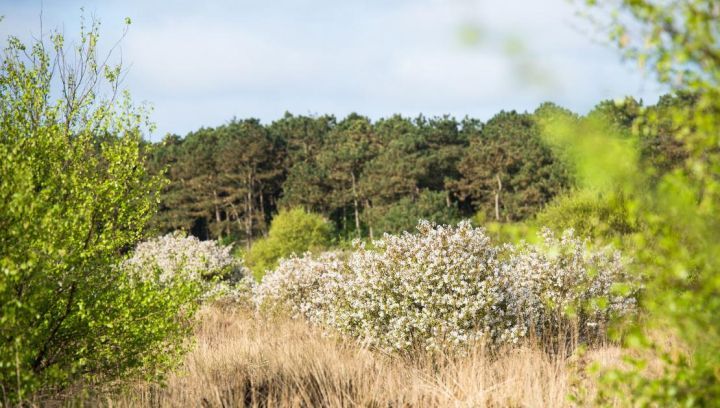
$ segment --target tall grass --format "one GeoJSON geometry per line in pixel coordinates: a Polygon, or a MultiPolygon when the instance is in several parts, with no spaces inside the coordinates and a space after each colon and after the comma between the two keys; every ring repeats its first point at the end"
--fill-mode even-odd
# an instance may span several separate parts
{"type": "MultiPolygon", "coordinates": [[[[359,406],[364,407],[555,407],[571,406],[568,397],[573,383],[581,382],[587,387],[593,387],[590,382],[576,375],[572,367],[579,363],[563,353],[551,354],[537,346],[528,345],[491,351],[479,345],[462,357],[446,355],[408,358],[382,354],[363,347],[357,343],[324,335],[303,321],[283,318],[262,318],[247,310],[215,306],[204,309],[197,333],[197,343],[193,351],[187,355],[182,367],[170,376],[164,386],[153,384],[135,384],[115,392],[75,391],[60,404],[124,407],[145,406],[168,407],[319,407],[359,406]]],[[[585,358],[614,361],[618,351],[611,346],[592,350],[585,358]]]]}

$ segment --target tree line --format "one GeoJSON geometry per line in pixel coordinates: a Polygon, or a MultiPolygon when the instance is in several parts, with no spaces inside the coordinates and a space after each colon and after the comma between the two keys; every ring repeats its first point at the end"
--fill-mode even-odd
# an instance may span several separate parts
{"type": "Polygon", "coordinates": [[[561,114],[578,122],[577,137],[583,137],[582,124],[599,123],[607,131],[638,139],[641,154],[657,168],[666,170],[682,160],[683,150],[673,133],[671,117],[661,122],[654,133],[634,137],[631,126],[642,113],[653,112],[657,115],[672,107],[692,104],[693,96],[684,94],[662,96],[656,105],[644,107],[641,101],[630,98],[620,101],[602,101],[584,117],[551,103],[543,103],[533,113],[501,112],[485,122],[470,118],[459,120],[449,116],[409,118],[397,115],[375,121],[354,113],[340,120],[331,115],[307,116],[288,114],[266,126],[256,119],[233,120],[215,128],[202,128],[185,136],[167,135],[161,142],[150,145],[152,173],[165,173],[169,181],[162,191],[160,209],[152,224],[160,233],[182,229],[202,239],[219,239],[249,243],[267,234],[270,221],[279,209],[299,207],[325,216],[333,222],[340,238],[377,237],[384,232],[395,232],[411,229],[420,217],[447,224],[478,214],[485,218],[503,222],[523,221],[532,217],[554,197],[574,187],[574,170],[563,158],[563,154],[543,140],[541,125],[545,119],[561,114]]]}

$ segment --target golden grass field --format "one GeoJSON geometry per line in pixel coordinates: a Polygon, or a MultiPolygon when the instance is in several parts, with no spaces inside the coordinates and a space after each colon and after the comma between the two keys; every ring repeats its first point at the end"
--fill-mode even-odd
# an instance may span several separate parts
{"type": "MultiPolygon", "coordinates": [[[[83,393],[71,391],[71,405],[125,407],[145,406],[162,407],[487,407],[556,407],[573,406],[568,397],[572,391],[572,384],[582,384],[592,392],[592,383],[577,369],[593,359],[611,363],[619,358],[619,350],[614,347],[597,347],[590,350],[580,361],[576,357],[552,356],[537,347],[520,346],[490,353],[479,346],[463,357],[416,358],[412,359],[380,354],[362,347],[356,343],[326,336],[305,322],[283,318],[268,319],[256,317],[253,312],[243,309],[214,306],[205,308],[201,313],[194,347],[177,370],[169,376],[165,385],[133,384],[120,391],[83,393]]],[[[67,399],[57,404],[68,405],[67,399]]]]}

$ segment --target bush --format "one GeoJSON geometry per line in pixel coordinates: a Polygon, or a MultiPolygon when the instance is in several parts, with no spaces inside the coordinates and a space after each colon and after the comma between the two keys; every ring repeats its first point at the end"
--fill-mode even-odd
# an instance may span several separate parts
{"type": "Polygon", "coordinates": [[[527,240],[531,242],[535,242],[539,231],[536,226],[529,222],[506,222],[488,221],[487,216],[484,211],[480,211],[475,214],[471,220],[474,225],[484,228],[490,238],[499,243],[509,243],[513,244],[522,242],[527,240]]]}
{"type": "Polygon", "coordinates": [[[125,261],[124,265],[144,277],[154,275],[156,270],[160,271],[159,281],[164,282],[180,279],[194,280],[198,282],[212,280],[229,280],[238,281],[245,275],[243,266],[241,261],[231,255],[232,246],[224,246],[215,241],[201,241],[195,237],[187,235],[181,232],[175,232],[140,243],[133,252],[132,257],[125,261]]]}
{"type": "Polygon", "coordinates": [[[631,214],[627,200],[620,194],[609,194],[603,195],[590,191],[581,191],[558,197],[545,207],[537,216],[536,222],[557,232],[572,228],[580,236],[597,239],[607,239],[618,238],[639,230],[638,222],[631,214]]]}
{"type": "MultiPolygon", "coordinates": [[[[532,332],[540,336],[559,332],[561,326],[570,320],[563,317],[569,312],[575,313],[574,323],[593,328],[604,324],[611,313],[625,314],[634,309],[633,292],[614,294],[612,286],[626,279],[623,265],[617,253],[589,250],[569,232],[559,240],[546,230],[544,246],[493,246],[482,229],[472,227],[465,220],[456,227],[439,226],[423,221],[418,226],[419,234],[386,235],[369,250],[361,244],[344,260],[336,255],[324,255],[324,259],[307,256],[283,261],[276,270],[267,275],[256,291],[256,301],[260,308],[284,306],[296,316],[300,316],[386,351],[451,350],[479,340],[497,345],[517,342],[532,332]]],[[[581,335],[588,335],[593,330],[580,330],[581,335]]]]}
{"type": "Polygon", "coordinates": [[[546,227],[541,233],[541,242],[536,245],[521,243],[515,246],[505,245],[506,257],[503,262],[501,274],[513,294],[515,313],[524,317],[527,329],[549,340],[566,338],[569,333],[578,341],[588,342],[602,338],[612,316],[624,315],[636,308],[637,286],[634,278],[630,276],[619,252],[608,249],[589,250],[586,243],[576,237],[572,229],[565,231],[559,238],[546,227]]]}
{"type": "Polygon", "coordinates": [[[340,252],[325,252],[315,256],[307,252],[300,257],[294,256],[280,260],[278,267],[264,277],[262,283],[255,289],[254,298],[257,306],[269,313],[278,312],[288,313],[293,317],[306,317],[317,323],[322,323],[328,307],[327,301],[332,291],[331,281],[337,282],[346,267],[345,257],[340,252]]]}
{"type": "Polygon", "coordinates": [[[232,246],[222,246],[218,241],[201,241],[194,237],[178,231],[140,243],[133,252],[131,257],[123,263],[123,267],[129,271],[133,277],[153,281],[162,286],[166,286],[186,282],[193,283],[202,288],[200,300],[217,299],[222,298],[236,302],[244,302],[249,294],[252,284],[247,280],[248,272],[240,260],[231,254],[232,246]]]}
{"type": "Polygon", "coordinates": [[[87,32],[82,32],[82,44],[72,49],[79,64],[66,64],[62,35],[52,34],[52,45],[36,43],[28,47],[11,37],[0,67],[0,250],[0,387],[4,405],[23,401],[39,389],[58,389],[79,380],[98,381],[127,376],[157,377],[178,358],[185,347],[184,337],[190,332],[197,286],[187,282],[162,286],[153,281],[134,279],[120,265],[123,253],[140,241],[146,223],[153,213],[160,181],[146,174],[142,136],[146,115],[132,106],[129,97],[103,100],[101,83],[117,90],[120,67],[108,66],[97,59],[97,23],[87,32]],[[61,100],[50,92],[61,85],[61,100]]]}
{"type": "Polygon", "coordinates": [[[425,219],[440,224],[455,224],[461,219],[459,211],[454,203],[450,206],[447,205],[447,193],[424,190],[418,196],[416,200],[406,197],[386,207],[373,207],[364,212],[375,233],[398,233],[406,231],[414,231],[418,219],[425,219]]]}
{"type": "Polygon", "coordinates": [[[375,243],[375,251],[359,247],[349,258],[348,266],[350,273],[340,286],[343,296],[335,296],[335,312],[328,324],[345,333],[385,350],[404,350],[418,348],[437,350],[445,346],[489,338],[496,341],[515,340],[524,333],[518,332],[517,319],[495,311],[505,309],[505,304],[510,301],[509,294],[497,281],[498,259],[496,249],[482,230],[472,228],[466,221],[456,227],[437,227],[427,222],[421,222],[418,227],[418,234],[386,235],[384,239],[375,243]]]}
{"type": "Polygon", "coordinates": [[[301,254],[310,250],[317,250],[327,247],[330,243],[332,235],[332,228],[330,222],[319,215],[307,212],[300,208],[287,211],[282,211],[273,219],[268,236],[255,242],[245,256],[245,262],[252,271],[257,279],[262,278],[266,271],[275,267],[280,259],[295,254],[301,254]]]}

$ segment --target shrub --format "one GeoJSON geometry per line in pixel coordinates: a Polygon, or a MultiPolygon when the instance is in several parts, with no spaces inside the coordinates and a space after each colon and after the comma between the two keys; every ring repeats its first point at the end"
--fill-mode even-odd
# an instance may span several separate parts
{"type": "Polygon", "coordinates": [[[197,281],[219,280],[219,279],[239,281],[244,274],[244,268],[241,261],[231,255],[232,246],[224,246],[215,241],[201,241],[193,236],[189,236],[181,232],[175,232],[143,242],[137,245],[131,257],[123,264],[142,276],[147,277],[155,274],[155,270],[159,269],[160,273],[159,280],[163,283],[178,279],[185,279],[197,281]]]}
{"type": "Polygon", "coordinates": [[[97,23],[81,33],[82,42],[71,50],[76,59],[66,64],[62,34],[51,34],[51,44],[35,43],[28,47],[11,37],[0,67],[0,382],[1,404],[21,403],[39,389],[58,389],[79,380],[98,381],[127,376],[158,377],[185,349],[184,337],[190,332],[197,286],[187,282],[164,286],[133,278],[118,266],[125,251],[141,239],[144,226],[153,213],[160,181],[146,173],[142,136],[146,118],[143,111],[132,106],[129,97],[102,98],[103,84],[117,90],[120,70],[97,59],[97,23]],[[60,100],[50,91],[60,86],[60,100]]]}
{"type": "Polygon", "coordinates": [[[521,243],[515,246],[506,245],[506,256],[502,265],[501,275],[513,294],[515,314],[521,315],[528,330],[542,336],[547,340],[574,334],[577,340],[588,342],[601,338],[612,316],[623,315],[635,309],[635,301],[638,287],[628,272],[619,252],[608,248],[591,250],[587,248],[587,243],[577,238],[572,229],[565,231],[559,238],[546,227],[541,233],[541,242],[536,245],[521,243]],[[626,284],[633,284],[622,290],[626,284]]]}
{"type": "Polygon", "coordinates": [[[437,350],[445,346],[483,339],[498,341],[513,341],[524,334],[517,331],[515,316],[505,315],[506,304],[511,301],[509,294],[498,282],[496,273],[498,269],[497,251],[482,230],[472,228],[468,222],[462,222],[456,227],[435,226],[426,221],[418,224],[418,234],[386,235],[382,240],[375,242],[375,249],[371,250],[359,246],[348,260],[349,273],[340,287],[342,296],[335,296],[335,312],[328,323],[334,328],[379,348],[389,350],[404,350],[418,348],[437,350]]]}
{"type": "Polygon", "coordinates": [[[295,254],[301,254],[307,251],[321,249],[327,247],[331,241],[332,229],[330,222],[319,215],[307,212],[300,208],[281,212],[273,219],[268,236],[255,242],[245,256],[245,262],[253,272],[256,278],[260,279],[266,271],[275,267],[280,259],[295,254]]]}
{"type": "Polygon", "coordinates": [[[628,201],[620,194],[608,194],[604,195],[587,190],[582,190],[571,194],[558,197],[545,207],[537,216],[537,223],[556,231],[562,231],[571,228],[579,235],[590,238],[603,239],[618,238],[639,230],[638,221],[634,219],[628,207],[628,201]]]}
{"type": "Polygon", "coordinates": [[[522,222],[499,222],[487,219],[485,212],[480,211],[475,214],[471,220],[474,225],[484,228],[490,238],[499,243],[518,243],[522,241],[528,240],[534,243],[538,230],[532,223],[524,221],[522,222]]]}
{"type": "Polygon", "coordinates": [[[123,267],[129,271],[133,277],[153,281],[162,286],[166,286],[186,282],[195,284],[202,289],[198,300],[217,300],[221,299],[235,303],[247,303],[249,299],[252,283],[247,279],[248,273],[241,260],[231,254],[232,246],[222,246],[218,241],[201,241],[195,237],[178,231],[139,243],[130,257],[123,263],[123,267]]]}
{"type": "Polygon", "coordinates": [[[306,317],[317,323],[322,323],[328,308],[333,288],[332,282],[338,282],[345,271],[346,265],[345,258],[341,252],[325,252],[315,256],[309,253],[304,254],[300,257],[294,256],[280,260],[279,264],[276,269],[264,276],[262,283],[255,290],[254,297],[256,304],[266,312],[283,312],[288,313],[293,317],[306,317]]]}
{"type": "Polygon", "coordinates": [[[425,190],[418,195],[417,199],[412,199],[407,196],[388,206],[369,208],[364,212],[375,233],[398,233],[406,231],[414,231],[418,219],[425,219],[440,224],[455,224],[461,219],[459,211],[454,203],[450,206],[447,205],[447,193],[425,190]]]}
{"type": "MultiPolygon", "coordinates": [[[[255,293],[259,307],[286,308],[295,316],[301,316],[385,351],[450,350],[478,341],[496,344],[515,343],[532,332],[542,336],[558,333],[562,325],[572,321],[584,327],[600,327],[612,313],[626,314],[634,308],[633,292],[613,293],[613,285],[627,279],[619,254],[600,250],[590,250],[570,232],[558,239],[545,230],[544,244],[536,247],[527,244],[494,246],[481,228],[472,228],[466,220],[455,227],[437,226],[423,220],[418,226],[419,234],[386,235],[369,249],[360,244],[344,259],[335,254],[316,258],[308,255],[283,261],[277,269],[267,275],[255,293]]],[[[586,341],[593,330],[584,330],[580,333],[586,341]]]]}

